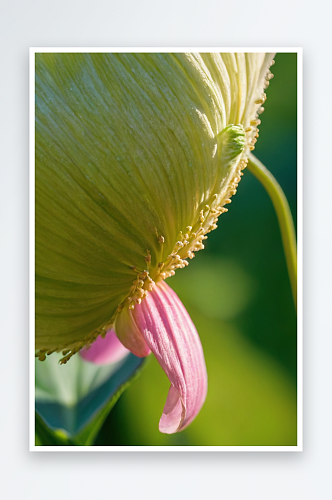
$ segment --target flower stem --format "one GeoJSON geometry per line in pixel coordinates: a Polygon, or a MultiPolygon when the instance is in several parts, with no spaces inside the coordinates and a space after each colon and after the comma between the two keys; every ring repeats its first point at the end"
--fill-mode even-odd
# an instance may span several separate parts
{"type": "Polygon", "coordinates": [[[296,237],[294,225],[288,202],[282,189],[274,177],[266,167],[250,152],[249,157],[248,168],[252,173],[259,180],[266,190],[270,197],[276,212],[279,224],[286,260],[295,306],[297,305],[297,256],[296,237]]]}

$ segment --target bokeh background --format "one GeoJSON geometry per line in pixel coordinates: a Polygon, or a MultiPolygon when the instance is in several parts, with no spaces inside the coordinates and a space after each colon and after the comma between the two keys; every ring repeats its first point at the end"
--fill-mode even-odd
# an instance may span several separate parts
{"type": "MultiPolygon", "coordinates": [[[[297,444],[297,415],[296,398],[297,346],[296,317],[277,220],[271,201],[263,188],[249,171],[245,172],[228,212],[220,217],[218,229],[209,234],[204,251],[199,252],[187,268],[178,271],[168,282],[182,300],[197,327],[204,348],[209,380],[209,388],[206,402],[196,420],[183,432],[169,436],[158,432],[158,425],[170,383],[152,355],[143,372],[123,394],[106,420],[94,445],[145,446],[180,445],[213,446],[291,446],[297,444]]],[[[260,128],[260,136],[254,153],[274,175],[284,190],[296,222],[297,84],[297,54],[281,53],[276,55],[272,70],[275,76],[266,92],[267,98],[260,128]]]]}

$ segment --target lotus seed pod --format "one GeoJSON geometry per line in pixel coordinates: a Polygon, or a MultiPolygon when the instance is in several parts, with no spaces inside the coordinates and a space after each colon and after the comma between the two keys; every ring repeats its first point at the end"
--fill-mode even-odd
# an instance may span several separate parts
{"type": "Polygon", "coordinates": [[[40,359],[55,351],[63,351],[66,360],[74,353],[108,331],[123,308],[132,309],[143,301],[158,281],[166,279],[185,266],[203,246],[208,233],[217,227],[217,220],[236,191],[248,152],[254,148],[262,105],[265,100],[264,90],[269,80],[273,54],[254,53],[240,54],[93,53],[38,53],[36,59],[36,348],[40,359]]]}

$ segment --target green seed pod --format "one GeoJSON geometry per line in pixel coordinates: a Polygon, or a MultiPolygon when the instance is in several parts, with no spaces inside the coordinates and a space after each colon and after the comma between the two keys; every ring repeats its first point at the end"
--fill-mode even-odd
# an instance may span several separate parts
{"type": "Polygon", "coordinates": [[[271,76],[272,54],[148,54],[36,53],[36,349],[40,359],[55,351],[65,351],[66,359],[107,330],[123,307],[133,308],[148,294],[155,282],[172,276],[176,269],[186,266],[195,253],[202,248],[207,233],[215,228],[218,217],[236,190],[248,151],[254,148],[259,122],[258,113],[265,98],[263,91],[271,76]]]}

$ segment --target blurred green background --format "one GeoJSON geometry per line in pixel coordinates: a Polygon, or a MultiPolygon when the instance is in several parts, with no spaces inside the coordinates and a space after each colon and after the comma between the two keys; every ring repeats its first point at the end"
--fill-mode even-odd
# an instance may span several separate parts
{"type": "MultiPolygon", "coordinates": [[[[182,300],[197,327],[204,348],[209,380],[209,388],[206,402],[196,420],[183,432],[169,436],[158,432],[158,424],[166,399],[169,386],[168,380],[152,355],[142,373],[123,394],[103,425],[95,445],[151,445],[256,446],[296,445],[297,419],[296,396],[296,317],[277,220],[271,201],[263,188],[249,171],[245,171],[237,193],[227,213],[220,216],[218,229],[210,234],[204,251],[199,252],[187,268],[178,271],[168,282],[182,300]]],[[[268,97],[260,128],[260,136],[254,153],[275,176],[285,192],[296,221],[297,73],[297,54],[284,53],[276,55],[272,70],[275,76],[266,92],[268,97]]]]}

